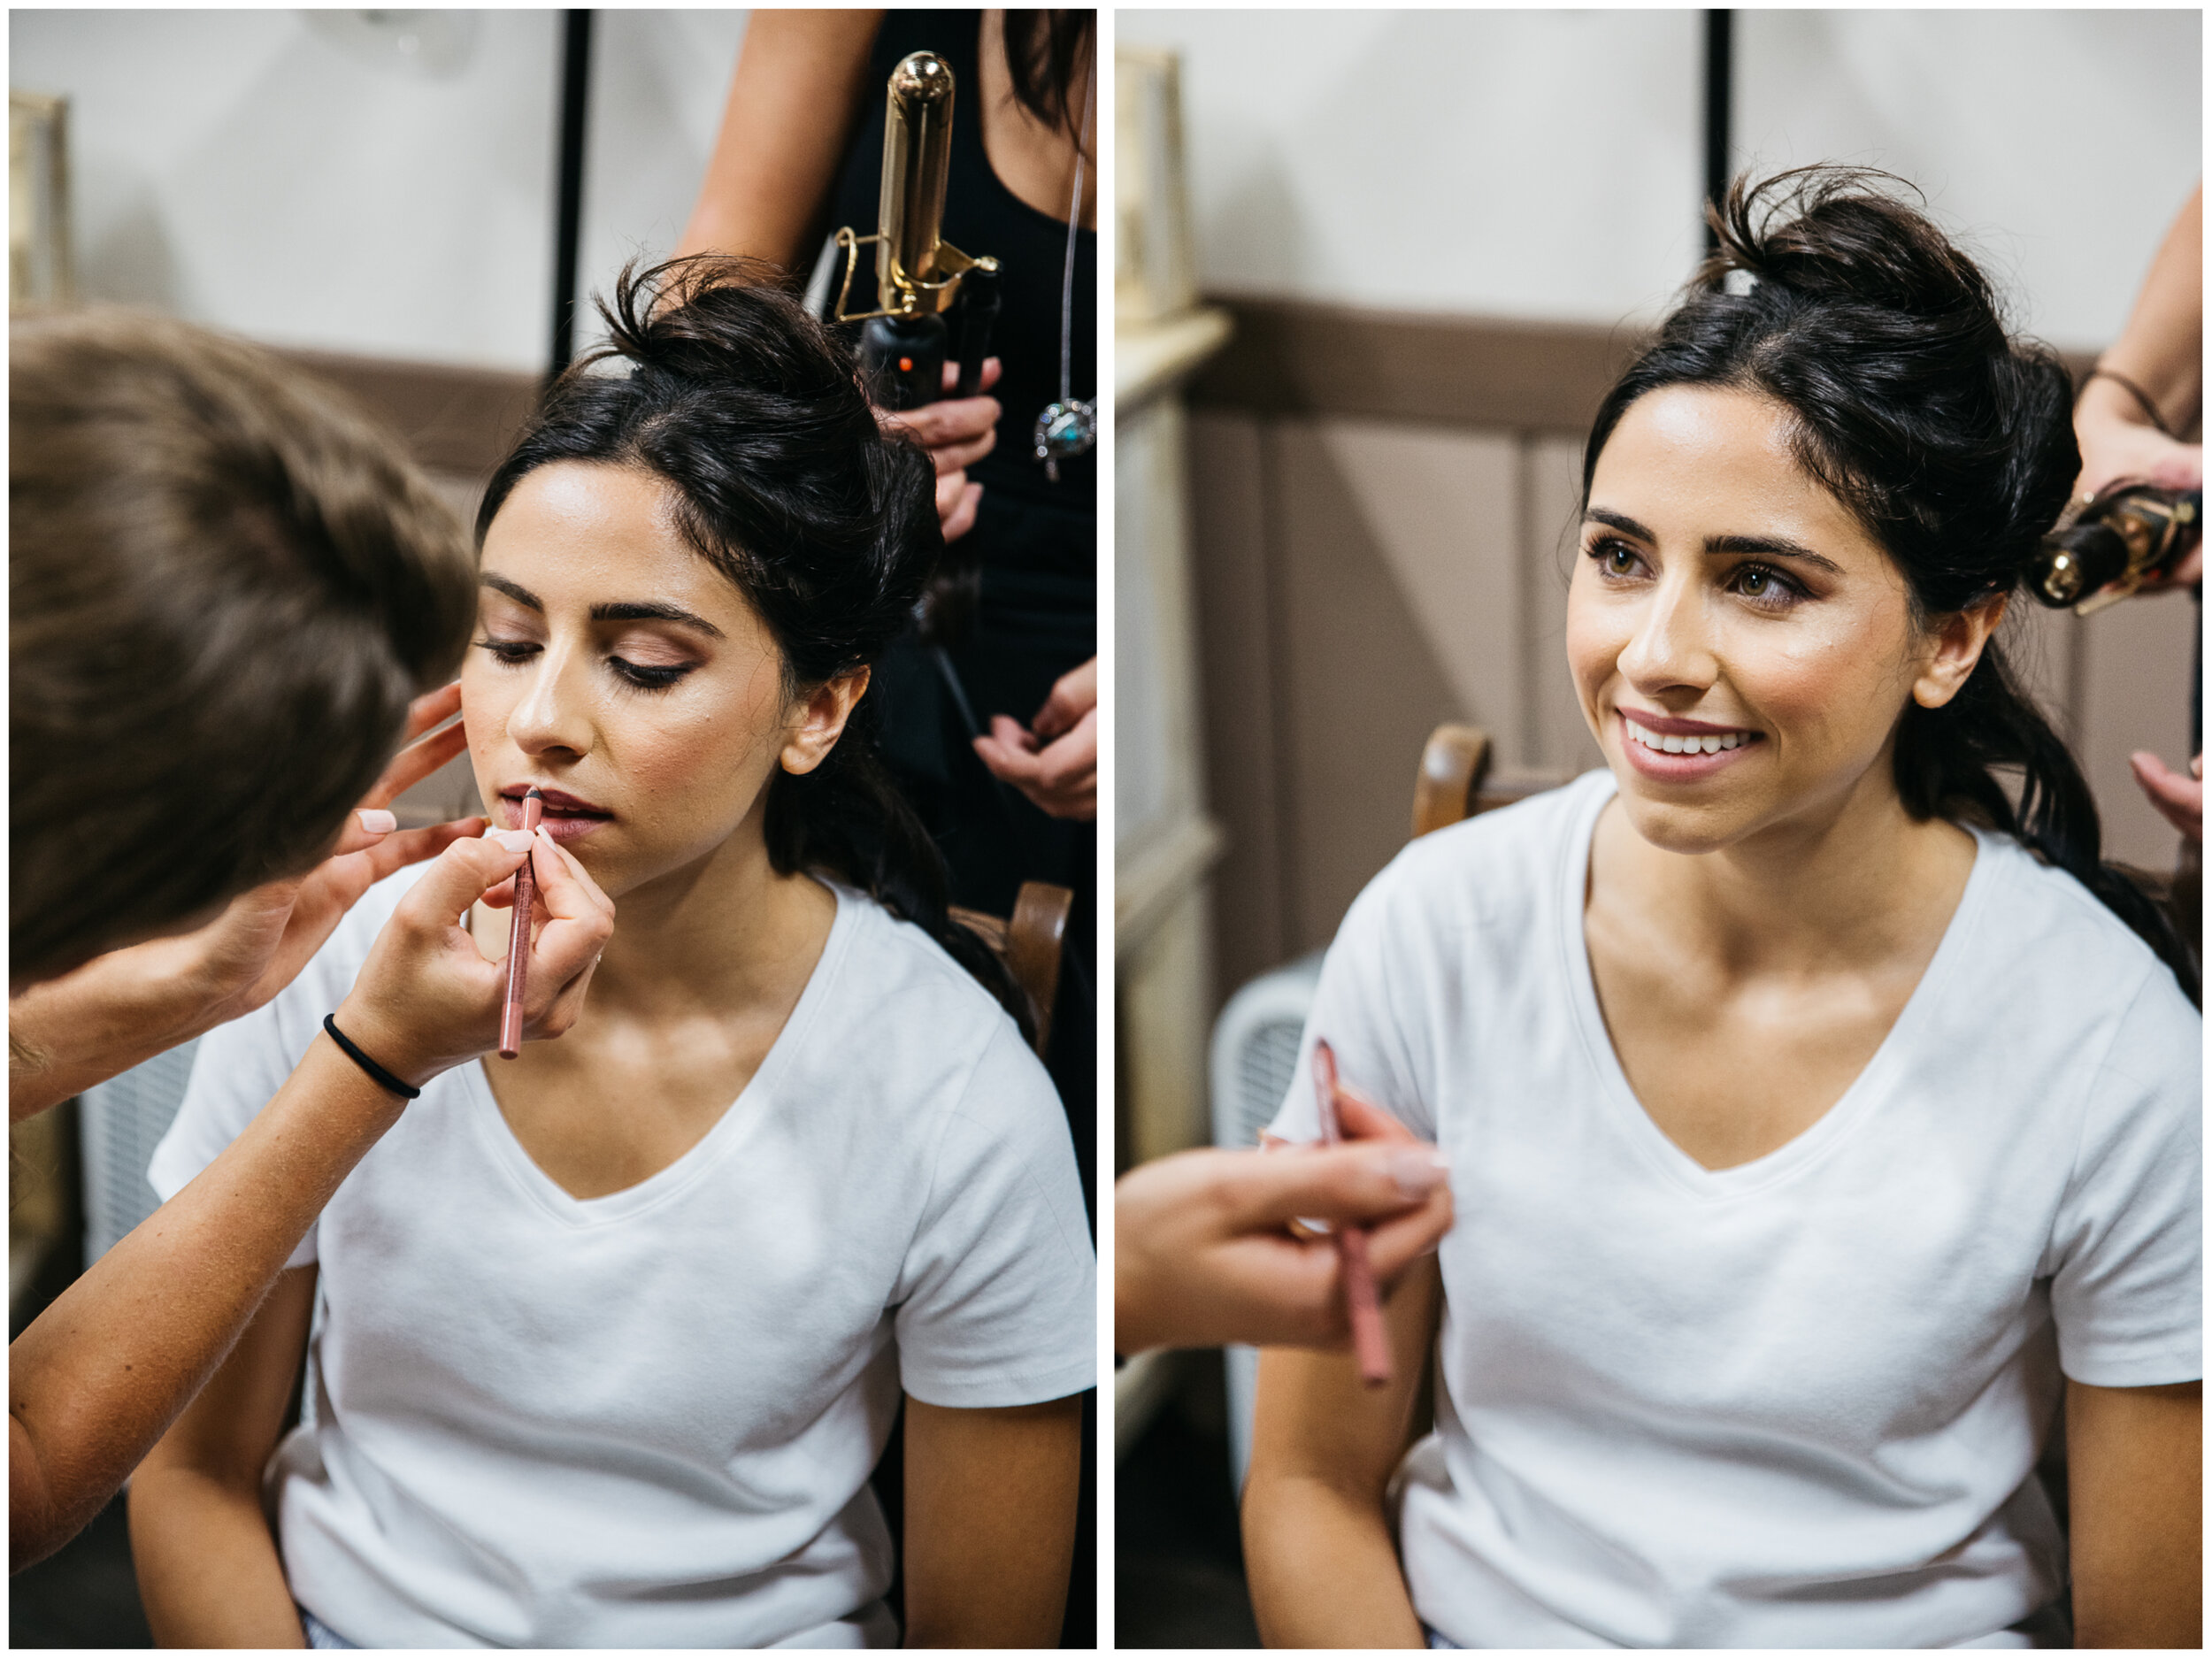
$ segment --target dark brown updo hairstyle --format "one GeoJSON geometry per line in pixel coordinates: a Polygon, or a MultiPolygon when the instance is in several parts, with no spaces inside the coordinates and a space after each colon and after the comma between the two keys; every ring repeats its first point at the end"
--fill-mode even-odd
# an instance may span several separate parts
{"type": "Polygon", "coordinates": [[[11,319],[11,985],[55,977],[112,946],[178,928],[255,885],[302,872],[325,854],[397,748],[411,698],[449,679],[465,651],[475,604],[473,561],[465,529],[390,437],[338,395],[247,343],[155,315],[99,308],[11,319]]]}
{"type": "MultiPolygon", "coordinates": [[[[780,286],[772,267],[702,254],[620,273],[612,299],[596,302],[610,334],[555,381],[538,416],[490,480],[475,524],[479,544],[518,480],[542,464],[571,460],[643,470],[670,486],[675,525],[694,550],[735,586],[778,641],[787,696],[801,697],[835,677],[873,664],[909,623],[941,550],[932,462],[916,444],[885,438],[864,396],[853,354],[780,286]]],[[[872,689],[856,704],[839,742],[810,772],[772,775],[765,813],[766,850],[778,872],[820,871],[864,891],[895,916],[918,925],[987,987],[1029,1034],[1027,1003],[995,955],[948,914],[949,881],[942,856],[877,756],[878,696],[872,689]]]]}
{"type": "MultiPolygon", "coordinates": [[[[2079,468],[2068,375],[2048,348],[2009,335],[1986,278],[1923,213],[1897,198],[1891,176],[1857,169],[1810,166],[1752,186],[1740,176],[1724,204],[1707,212],[1719,242],[1678,307],[1602,403],[1585,450],[1584,500],[1600,454],[1625,409],[1644,394],[1675,384],[1743,388],[1789,409],[1796,461],[1854,513],[1904,576],[1918,620],[1951,614],[2016,587],[2027,560],[2064,506],[2079,468]]],[[[2101,826],[2093,795],[2066,746],[2022,691],[1993,637],[1959,693],[1941,708],[1904,707],[1894,750],[1895,785],[1909,814],[1985,821],[2077,879],[2142,937],[2196,1001],[2198,970],[2163,910],[2101,855],[2101,826]],[[2018,774],[2017,807],[1997,773],[2018,774]]]]}

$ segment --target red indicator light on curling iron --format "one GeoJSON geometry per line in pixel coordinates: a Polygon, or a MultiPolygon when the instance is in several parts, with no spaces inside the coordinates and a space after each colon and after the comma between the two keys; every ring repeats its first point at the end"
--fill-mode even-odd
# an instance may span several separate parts
{"type": "Polygon", "coordinates": [[[897,365],[898,371],[902,373],[912,372],[913,365],[913,360],[909,357],[902,357],[898,359],[897,365]]]}

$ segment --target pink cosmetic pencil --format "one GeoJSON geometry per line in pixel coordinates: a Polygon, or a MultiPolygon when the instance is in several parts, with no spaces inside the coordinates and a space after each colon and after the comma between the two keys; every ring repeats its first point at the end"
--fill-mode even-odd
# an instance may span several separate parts
{"type": "MultiPolygon", "coordinates": [[[[523,1008],[530,939],[530,926],[534,899],[534,849],[514,876],[513,909],[504,1004],[503,1009],[499,1051],[502,1058],[513,1059],[518,1055],[523,1021],[523,1008]]],[[[536,832],[544,803],[541,790],[532,787],[523,799],[521,827],[526,833],[536,832]]]]}
{"type": "MultiPolygon", "coordinates": [[[[1352,1343],[1364,1384],[1372,1388],[1390,1382],[1392,1367],[1389,1346],[1380,1313],[1379,1294],[1368,1257],[1367,1229],[1339,1221],[1333,1229],[1341,1264],[1352,1343]]],[[[1333,1051],[1325,1040],[1316,1040],[1312,1064],[1323,1141],[1328,1146],[1343,1143],[1337,1109],[1338,1078],[1333,1051]]]]}

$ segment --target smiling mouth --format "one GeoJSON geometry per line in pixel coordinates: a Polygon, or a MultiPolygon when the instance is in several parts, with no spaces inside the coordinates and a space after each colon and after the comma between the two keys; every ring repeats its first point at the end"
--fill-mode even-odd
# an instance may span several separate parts
{"type": "Polygon", "coordinates": [[[1650,751],[1672,755],[1709,755],[1738,748],[1759,741],[1761,733],[1734,728],[1709,728],[1691,731],[1659,732],[1639,723],[1636,718],[1625,710],[1619,710],[1628,740],[1650,751]]]}

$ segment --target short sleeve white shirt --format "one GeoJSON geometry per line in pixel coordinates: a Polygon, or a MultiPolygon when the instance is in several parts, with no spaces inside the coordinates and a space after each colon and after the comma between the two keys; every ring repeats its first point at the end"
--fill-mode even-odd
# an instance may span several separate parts
{"type": "MultiPolygon", "coordinates": [[[[1708,1171],[1661,1132],[1630,1091],[1598,1007],[1583,939],[1584,895],[1591,834],[1614,781],[1598,771],[1565,788],[1416,841],[1356,900],[1327,956],[1304,1040],[1329,1039],[1342,1074],[1449,1153],[1457,1221],[1439,1251],[1445,1305],[1437,1355],[1437,1425],[1399,1470],[1401,1555],[1417,1612],[1462,1646],[1886,1647],[2032,1644],[2012,1627],[2049,1604],[2064,1585],[2063,1544],[2033,1469],[2068,1377],[2105,1387],[2180,1382],[2200,1377],[2200,1020],[2162,963],[2080,884],[1988,833],[1941,945],[1886,1041],[1839,1101],[1794,1140],[1746,1165],[1708,1171]]],[[[1310,1086],[1293,1087],[1274,1132],[1298,1140],[1317,1133],[1310,1086]]]]}
{"type": "MultiPolygon", "coordinates": [[[[269,1470],[284,1562],[296,1599],[332,1629],[365,1647],[873,1646],[896,1638],[879,1606],[893,1561],[870,1478],[902,1393],[956,1409],[1021,1405],[1079,1393],[1096,1381],[1094,1258],[1066,1120],[1048,1077],[999,1006],[924,933],[842,888],[837,915],[810,982],[755,1078],[701,1142],[649,1180],[603,1198],[574,1199],[534,1163],[509,1129],[477,1063],[435,1078],[338,1190],[293,1260],[320,1267],[307,1419],[280,1447],[269,1470]]],[[[165,1200],[216,1157],[281,1085],[344,994],[415,870],[373,889],[296,983],[263,1010],[204,1038],[185,1102],[150,1172],[165,1200]]]]}

